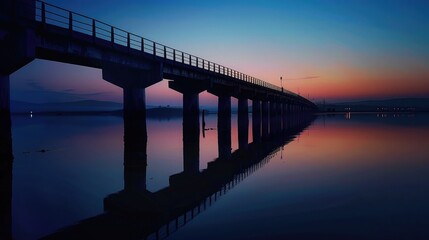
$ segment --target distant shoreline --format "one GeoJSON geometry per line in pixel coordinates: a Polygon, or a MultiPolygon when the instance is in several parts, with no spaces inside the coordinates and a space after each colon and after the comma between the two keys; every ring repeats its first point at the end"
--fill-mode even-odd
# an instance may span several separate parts
{"type": "MultiPolygon", "coordinates": [[[[87,111],[41,111],[19,112],[11,112],[12,115],[28,115],[49,116],[116,116],[123,117],[123,110],[99,110],[101,111],[93,110],[89,110],[87,111]]],[[[160,107],[158,108],[151,108],[146,110],[147,117],[155,117],[153,118],[165,117],[169,118],[174,117],[182,117],[182,108],[174,108],[160,107]]]]}

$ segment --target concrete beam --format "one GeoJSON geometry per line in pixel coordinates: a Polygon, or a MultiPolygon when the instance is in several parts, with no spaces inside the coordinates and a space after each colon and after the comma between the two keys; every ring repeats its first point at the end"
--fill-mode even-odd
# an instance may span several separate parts
{"type": "Polygon", "coordinates": [[[170,88],[180,93],[185,94],[198,94],[208,89],[208,83],[204,82],[196,81],[188,80],[190,81],[170,81],[168,82],[169,88],[170,88]]]}
{"type": "Polygon", "coordinates": [[[162,65],[154,63],[151,68],[146,70],[137,68],[131,68],[124,65],[113,63],[107,62],[103,62],[102,71],[102,75],[103,79],[115,85],[125,89],[128,88],[145,88],[154,84],[162,80],[163,78],[162,69],[162,65]]]}
{"type": "Polygon", "coordinates": [[[213,83],[212,85],[207,88],[207,92],[219,97],[222,96],[229,96],[229,97],[233,96],[235,91],[233,86],[226,85],[222,85],[218,83],[213,83]]]}

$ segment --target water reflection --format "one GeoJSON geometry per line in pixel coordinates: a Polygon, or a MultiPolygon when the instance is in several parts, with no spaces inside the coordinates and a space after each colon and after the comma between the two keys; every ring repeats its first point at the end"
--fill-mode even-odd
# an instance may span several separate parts
{"type": "MultiPolygon", "coordinates": [[[[170,176],[169,186],[158,191],[154,192],[147,191],[142,184],[146,169],[140,164],[126,164],[126,162],[133,162],[146,163],[146,154],[135,154],[135,147],[125,147],[124,156],[133,156],[125,159],[124,177],[125,189],[117,193],[110,195],[104,199],[105,213],[82,221],[78,224],[66,228],[45,238],[50,239],[73,239],[79,236],[102,238],[123,238],[130,239],[150,237],[157,239],[167,236],[174,232],[210,206],[219,198],[253,172],[268,162],[274,154],[310,124],[314,117],[305,117],[298,120],[288,128],[284,128],[283,134],[272,134],[261,143],[249,143],[244,149],[240,148],[231,154],[228,159],[219,158],[209,163],[207,169],[201,172],[193,167],[186,167],[192,162],[191,166],[198,166],[199,160],[197,140],[200,135],[193,132],[183,132],[184,172],[170,176]]],[[[133,132],[132,135],[125,134],[125,145],[134,146],[138,145],[140,149],[146,149],[144,138],[145,131],[130,131],[126,129],[126,133],[133,132]]],[[[183,125],[189,130],[195,122],[184,119],[183,125]]],[[[126,127],[137,126],[133,124],[125,124],[126,127]]],[[[136,128],[141,130],[144,123],[136,128]]]]}
{"type": "Polygon", "coordinates": [[[124,191],[146,191],[146,180],[147,158],[147,132],[146,117],[142,115],[134,114],[132,116],[128,115],[124,115],[124,191]]]}
{"type": "MultiPolygon", "coordinates": [[[[322,238],[337,239],[404,239],[408,236],[413,239],[427,239],[428,231],[423,228],[429,215],[427,206],[429,175],[427,143],[429,139],[429,118],[424,115],[388,114],[386,118],[375,115],[354,114],[348,119],[342,114],[318,117],[307,129],[310,119],[287,117],[277,132],[270,130],[266,137],[248,144],[247,149],[238,147],[238,120],[236,115],[232,115],[227,158],[219,152],[222,135],[221,131],[207,131],[205,138],[193,132],[183,132],[182,127],[187,124],[180,119],[161,122],[135,118],[128,120],[116,117],[36,117],[24,119],[15,116],[13,123],[14,152],[12,186],[12,145],[9,118],[1,118],[1,189],[1,239],[35,239],[40,237],[73,239],[86,238],[132,239],[148,237],[154,239],[169,236],[173,239],[275,238],[308,239],[322,238]],[[39,152],[42,148],[50,151],[39,152]],[[297,134],[296,140],[289,142],[297,134]]],[[[208,115],[205,120],[207,128],[216,129],[217,115],[208,115]]]]}

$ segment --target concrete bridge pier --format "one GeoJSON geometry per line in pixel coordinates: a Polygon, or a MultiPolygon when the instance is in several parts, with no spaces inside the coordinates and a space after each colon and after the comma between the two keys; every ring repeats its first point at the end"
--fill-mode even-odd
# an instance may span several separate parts
{"type": "Polygon", "coordinates": [[[7,115],[9,112],[10,114],[10,84],[9,75],[0,75],[0,115],[7,115]]]}
{"type": "Polygon", "coordinates": [[[10,75],[33,60],[35,59],[36,40],[34,31],[35,7],[35,0],[29,0],[15,1],[11,0],[2,0],[0,4],[0,57],[1,61],[0,66],[0,114],[10,113],[10,94],[9,79],[10,75]]]}
{"type": "Polygon", "coordinates": [[[162,80],[162,72],[160,66],[156,64],[148,64],[147,69],[142,69],[130,67],[120,64],[108,62],[104,62],[102,68],[102,75],[103,79],[123,89],[123,108],[124,130],[124,191],[142,191],[146,190],[147,146],[146,106],[145,99],[145,88],[162,80]]]}
{"type": "Polygon", "coordinates": [[[280,102],[276,102],[276,116],[275,120],[277,132],[279,132],[280,134],[282,127],[282,103],[280,102]]]}
{"type": "Polygon", "coordinates": [[[218,157],[221,159],[229,159],[231,156],[232,145],[231,144],[231,97],[234,93],[234,89],[230,87],[221,86],[214,84],[208,90],[208,92],[218,97],[217,125],[218,137],[218,157]]]}
{"type": "Polygon", "coordinates": [[[21,30],[23,31],[13,30],[18,33],[3,32],[0,25],[0,57],[1,61],[0,68],[0,114],[6,114],[10,113],[10,75],[29,63],[35,58],[35,47],[34,40],[35,42],[34,32],[29,30],[21,30]]]}
{"type": "Polygon", "coordinates": [[[277,128],[277,103],[274,101],[270,101],[270,108],[269,112],[270,118],[270,135],[272,135],[276,134],[278,129],[277,128]]]}
{"type": "Polygon", "coordinates": [[[12,239],[12,174],[13,161],[12,144],[11,125],[10,114],[0,114],[0,227],[0,239],[12,239]]]}
{"type": "Polygon", "coordinates": [[[218,156],[222,159],[226,159],[231,157],[231,123],[231,96],[219,95],[218,100],[218,117],[217,121],[218,135],[218,156]]]}
{"type": "Polygon", "coordinates": [[[269,108],[268,101],[264,100],[263,102],[262,100],[262,138],[266,139],[267,137],[268,139],[269,129],[269,108]]]}
{"type": "Polygon", "coordinates": [[[191,175],[199,173],[199,139],[200,135],[199,112],[199,93],[207,89],[206,86],[198,82],[194,82],[190,81],[169,81],[169,87],[174,90],[183,94],[183,151],[184,169],[184,173],[191,175]]]}
{"type": "Polygon", "coordinates": [[[248,121],[249,123],[248,114],[248,99],[246,98],[239,98],[238,101],[238,133],[239,149],[247,149],[248,145],[248,121]]]}
{"type": "Polygon", "coordinates": [[[252,102],[252,130],[253,142],[260,142],[261,138],[261,103],[259,100],[255,100],[255,98],[252,102]]]}
{"type": "Polygon", "coordinates": [[[282,128],[281,126],[282,131],[285,131],[287,127],[287,120],[288,116],[287,111],[287,104],[286,102],[282,102],[281,105],[281,122],[282,128]]]}
{"type": "Polygon", "coordinates": [[[291,112],[293,115],[296,111],[295,105],[292,103],[291,104],[291,112]]]}
{"type": "Polygon", "coordinates": [[[183,96],[183,161],[184,161],[183,165],[184,173],[194,174],[199,172],[199,137],[200,133],[199,124],[199,104],[198,93],[184,93],[183,96]]]}

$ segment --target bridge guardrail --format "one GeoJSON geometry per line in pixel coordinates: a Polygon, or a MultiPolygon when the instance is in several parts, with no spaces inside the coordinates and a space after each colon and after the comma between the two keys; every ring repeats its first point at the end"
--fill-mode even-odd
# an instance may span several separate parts
{"type": "Polygon", "coordinates": [[[35,15],[35,20],[44,24],[48,24],[53,25],[67,29],[71,32],[76,31],[91,36],[95,39],[100,39],[111,42],[112,47],[116,44],[135,50],[169,60],[198,68],[240,80],[246,82],[288,94],[304,100],[308,100],[292,92],[267,82],[205,59],[156,42],[138,35],[95,19],[39,0],[35,0],[36,4],[35,15]]]}

